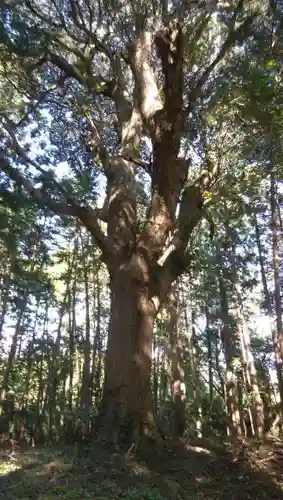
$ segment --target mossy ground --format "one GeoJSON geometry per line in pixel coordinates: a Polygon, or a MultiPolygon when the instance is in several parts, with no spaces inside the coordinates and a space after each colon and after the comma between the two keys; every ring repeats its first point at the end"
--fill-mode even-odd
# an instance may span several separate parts
{"type": "Polygon", "coordinates": [[[262,445],[253,443],[232,450],[229,446],[215,446],[203,442],[171,444],[166,450],[145,450],[134,456],[130,454],[112,453],[94,445],[88,449],[80,450],[76,448],[54,447],[33,448],[17,450],[10,456],[4,453],[0,454],[0,498],[4,500],[116,500],[160,500],[223,499],[236,500],[263,499],[276,500],[283,499],[283,443],[273,442],[262,445]]]}

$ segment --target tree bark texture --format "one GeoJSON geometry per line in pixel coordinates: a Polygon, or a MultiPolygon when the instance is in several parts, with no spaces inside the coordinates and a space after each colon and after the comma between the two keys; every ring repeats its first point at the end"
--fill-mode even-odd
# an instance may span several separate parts
{"type": "Polygon", "coordinates": [[[153,411],[150,380],[151,374],[153,328],[157,310],[148,295],[148,291],[135,281],[130,271],[130,266],[126,264],[119,269],[113,276],[111,286],[111,311],[105,367],[105,383],[103,399],[101,404],[100,417],[102,417],[100,430],[103,437],[115,442],[122,442],[130,444],[141,436],[155,431],[155,422],[153,416],[153,411]]]}

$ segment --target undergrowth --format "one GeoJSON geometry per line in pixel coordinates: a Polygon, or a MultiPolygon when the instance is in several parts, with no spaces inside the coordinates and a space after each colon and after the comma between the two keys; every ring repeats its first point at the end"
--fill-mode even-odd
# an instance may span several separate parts
{"type": "Polygon", "coordinates": [[[216,447],[209,443],[193,443],[169,444],[166,450],[146,450],[135,455],[110,452],[94,445],[90,448],[81,450],[63,447],[49,447],[22,449],[13,452],[0,454],[0,498],[4,500],[116,500],[120,499],[131,500],[227,499],[231,500],[268,499],[278,500],[283,497],[283,443],[267,443],[263,445],[252,443],[232,450],[227,446],[216,447]]]}

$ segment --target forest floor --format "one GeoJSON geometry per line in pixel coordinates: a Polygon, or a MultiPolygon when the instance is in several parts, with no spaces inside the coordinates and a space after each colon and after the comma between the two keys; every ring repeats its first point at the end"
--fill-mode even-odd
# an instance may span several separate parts
{"type": "Polygon", "coordinates": [[[195,499],[216,500],[283,499],[283,442],[275,441],[263,444],[252,442],[237,447],[212,445],[205,442],[171,444],[165,452],[153,450],[141,453],[137,457],[130,454],[110,453],[99,447],[80,451],[75,448],[58,448],[50,447],[19,449],[8,455],[0,452],[0,499],[7,500],[116,500],[120,499],[131,500],[191,500],[195,499]]]}

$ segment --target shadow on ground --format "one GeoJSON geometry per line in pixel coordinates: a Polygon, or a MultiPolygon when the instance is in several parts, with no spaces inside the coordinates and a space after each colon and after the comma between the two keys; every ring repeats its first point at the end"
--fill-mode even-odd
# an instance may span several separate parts
{"type": "Polygon", "coordinates": [[[278,500],[283,499],[283,455],[274,453],[272,444],[268,449],[264,449],[264,458],[258,458],[258,449],[242,448],[237,454],[223,447],[215,447],[201,443],[184,443],[174,444],[170,443],[165,451],[149,450],[139,452],[138,456],[123,455],[118,453],[111,454],[102,448],[83,450],[79,452],[73,448],[56,449],[45,448],[20,451],[11,457],[0,457],[0,498],[4,500],[90,500],[123,500],[170,500],[221,499],[238,500],[260,499],[278,500]],[[272,456],[276,456],[276,468],[272,466],[272,456]],[[267,459],[268,467],[264,464],[267,459]]]}

